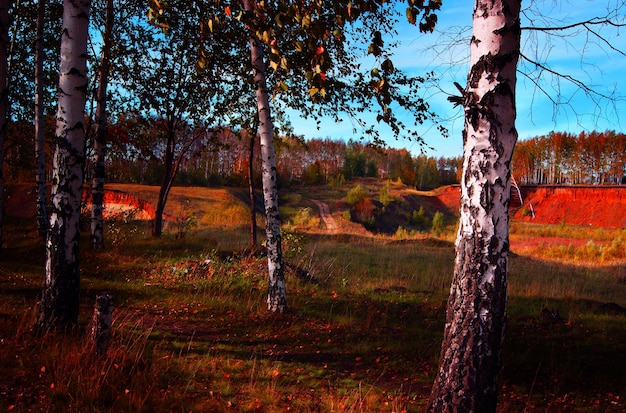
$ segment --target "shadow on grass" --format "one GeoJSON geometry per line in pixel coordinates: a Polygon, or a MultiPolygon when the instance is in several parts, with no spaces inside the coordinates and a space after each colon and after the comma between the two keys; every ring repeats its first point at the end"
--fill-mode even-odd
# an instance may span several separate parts
{"type": "MultiPolygon", "coordinates": [[[[350,408],[346,395],[360,395],[362,387],[372,388],[378,399],[362,411],[390,411],[389,394],[403,394],[403,407],[416,409],[425,403],[436,368],[444,322],[445,296],[452,273],[452,243],[436,240],[386,242],[361,236],[309,236],[306,252],[310,259],[293,264],[322,281],[316,284],[288,273],[289,312],[281,315],[267,314],[264,303],[266,259],[258,256],[213,253],[210,264],[204,264],[213,242],[209,237],[180,240],[169,237],[157,240],[138,235],[129,237],[121,247],[95,252],[82,248],[81,318],[83,327],[89,319],[95,294],[104,290],[113,291],[118,319],[110,368],[118,374],[107,380],[107,395],[76,392],[76,387],[61,388],[59,379],[41,371],[42,365],[78,387],[74,376],[96,381],[101,370],[98,364],[88,365],[78,360],[63,361],[43,343],[19,332],[19,320],[34,307],[43,279],[43,246],[35,237],[25,242],[12,254],[1,257],[2,337],[7,344],[0,354],[7,364],[0,371],[0,385],[24,411],[35,406],[59,411],[81,393],[83,406],[124,410],[158,408],[158,403],[170,410],[201,410],[194,405],[198,399],[223,403],[256,403],[257,398],[269,410],[280,411],[310,401],[301,411],[331,411],[323,401],[340,398],[350,408]],[[72,377],[60,375],[65,362],[73,363],[72,377]],[[136,393],[140,395],[133,405],[124,404],[136,393]],[[317,392],[313,402],[303,388],[317,392]]],[[[622,267],[598,268],[552,264],[514,255],[511,260],[509,312],[502,375],[502,411],[576,411],[599,400],[597,411],[620,411],[626,386],[626,317],[611,310],[623,307],[626,285],[622,267]],[[542,315],[544,309],[559,317],[542,315]]],[[[78,355],[77,344],[67,344],[78,355]]]]}

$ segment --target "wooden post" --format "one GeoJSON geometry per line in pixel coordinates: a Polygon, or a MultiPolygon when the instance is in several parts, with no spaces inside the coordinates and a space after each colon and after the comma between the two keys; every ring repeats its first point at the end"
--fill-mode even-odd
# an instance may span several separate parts
{"type": "Polygon", "coordinates": [[[113,294],[106,292],[97,295],[94,310],[93,316],[90,328],[90,343],[98,356],[107,354],[111,333],[113,306],[113,294]]]}

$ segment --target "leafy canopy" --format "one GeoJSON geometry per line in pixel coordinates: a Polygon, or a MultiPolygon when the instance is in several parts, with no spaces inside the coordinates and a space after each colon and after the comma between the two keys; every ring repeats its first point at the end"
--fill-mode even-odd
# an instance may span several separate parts
{"type": "MultiPolygon", "coordinates": [[[[241,95],[254,90],[249,55],[245,49],[250,36],[255,36],[264,46],[269,69],[266,75],[274,106],[282,111],[295,110],[305,117],[315,119],[319,124],[325,115],[338,122],[349,118],[358,130],[380,142],[376,124],[383,122],[390,126],[396,136],[422,141],[413,127],[428,121],[434,122],[445,136],[445,131],[420,95],[420,86],[426,81],[426,77],[409,77],[394,65],[391,51],[397,44],[389,40],[396,34],[395,25],[402,16],[397,7],[397,2],[382,0],[329,0],[271,1],[255,1],[252,11],[245,11],[242,2],[203,1],[195,5],[203,9],[207,17],[198,22],[202,43],[197,52],[197,70],[210,73],[213,82],[226,84],[224,93],[233,95],[230,100],[242,104],[225,107],[226,111],[245,110],[241,95]],[[406,125],[398,119],[395,112],[410,112],[414,118],[413,125],[406,125]]],[[[406,10],[408,21],[417,25],[422,32],[433,31],[441,4],[440,0],[426,2],[409,0],[406,10]]],[[[167,31],[176,26],[178,17],[167,1],[152,0],[149,14],[152,24],[167,31]]]]}

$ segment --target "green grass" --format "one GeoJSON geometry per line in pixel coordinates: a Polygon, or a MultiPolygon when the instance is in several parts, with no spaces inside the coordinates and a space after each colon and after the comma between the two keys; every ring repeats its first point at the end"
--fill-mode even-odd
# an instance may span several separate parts
{"type": "MultiPolygon", "coordinates": [[[[453,228],[440,238],[378,236],[293,233],[286,238],[288,313],[272,316],[265,309],[267,258],[249,253],[247,227],[214,225],[201,220],[180,239],[173,227],[159,240],[152,239],[148,222],[108,222],[117,239],[105,251],[91,252],[85,235],[82,241],[81,330],[74,336],[36,338],[31,330],[43,277],[44,248],[31,221],[9,221],[5,228],[7,248],[0,258],[0,409],[15,411],[151,411],[378,412],[422,411],[436,370],[454,257],[453,228]],[[105,290],[115,293],[114,334],[107,358],[91,356],[85,335],[95,294],[105,290]]],[[[626,307],[626,268],[623,262],[608,264],[555,262],[544,257],[513,254],[510,261],[508,323],[501,380],[500,412],[530,411],[623,412],[626,394],[626,316],[613,313],[607,302],[626,307]],[[560,315],[553,320],[541,316],[544,308],[560,315]]],[[[281,197],[296,210],[310,199],[319,199],[331,204],[335,192],[307,188],[307,192],[281,197]]],[[[234,203],[237,198],[220,191],[221,202],[234,203]]],[[[210,204],[208,200],[195,200],[198,206],[210,204]]]]}

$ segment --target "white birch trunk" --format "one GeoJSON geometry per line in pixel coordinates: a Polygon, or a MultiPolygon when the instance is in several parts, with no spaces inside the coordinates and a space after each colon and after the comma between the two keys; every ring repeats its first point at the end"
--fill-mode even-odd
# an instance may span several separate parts
{"type": "MultiPolygon", "coordinates": [[[[286,292],[282,251],[276,170],[276,159],[273,140],[273,127],[267,90],[263,54],[263,46],[253,32],[249,39],[256,92],[261,152],[262,174],[262,179],[266,220],[266,243],[268,255],[269,284],[267,302],[269,312],[283,312],[286,308],[286,292]]],[[[244,10],[249,11],[253,10],[250,0],[244,0],[244,10]]]]}
{"type": "Polygon", "coordinates": [[[428,412],[496,412],[497,378],[500,367],[506,305],[507,273],[509,243],[508,232],[508,208],[510,197],[510,163],[517,136],[515,125],[515,97],[516,67],[519,54],[520,36],[519,16],[521,0],[476,0],[473,18],[473,32],[469,75],[463,101],[465,109],[464,162],[461,186],[461,216],[457,239],[454,275],[447,307],[446,321],[438,371],[429,402],[428,412]]]}
{"type": "Polygon", "coordinates": [[[60,66],[58,107],[53,168],[50,224],[46,246],[47,253],[44,288],[36,327],[41,333],[51,329],[66,331],[77,326],[79,307],[79,230],[80,208],[83,179],[84,151],[84,113],[87,84],[87,68],[86,63],[90,0],[64,0],[60,66]]]}

